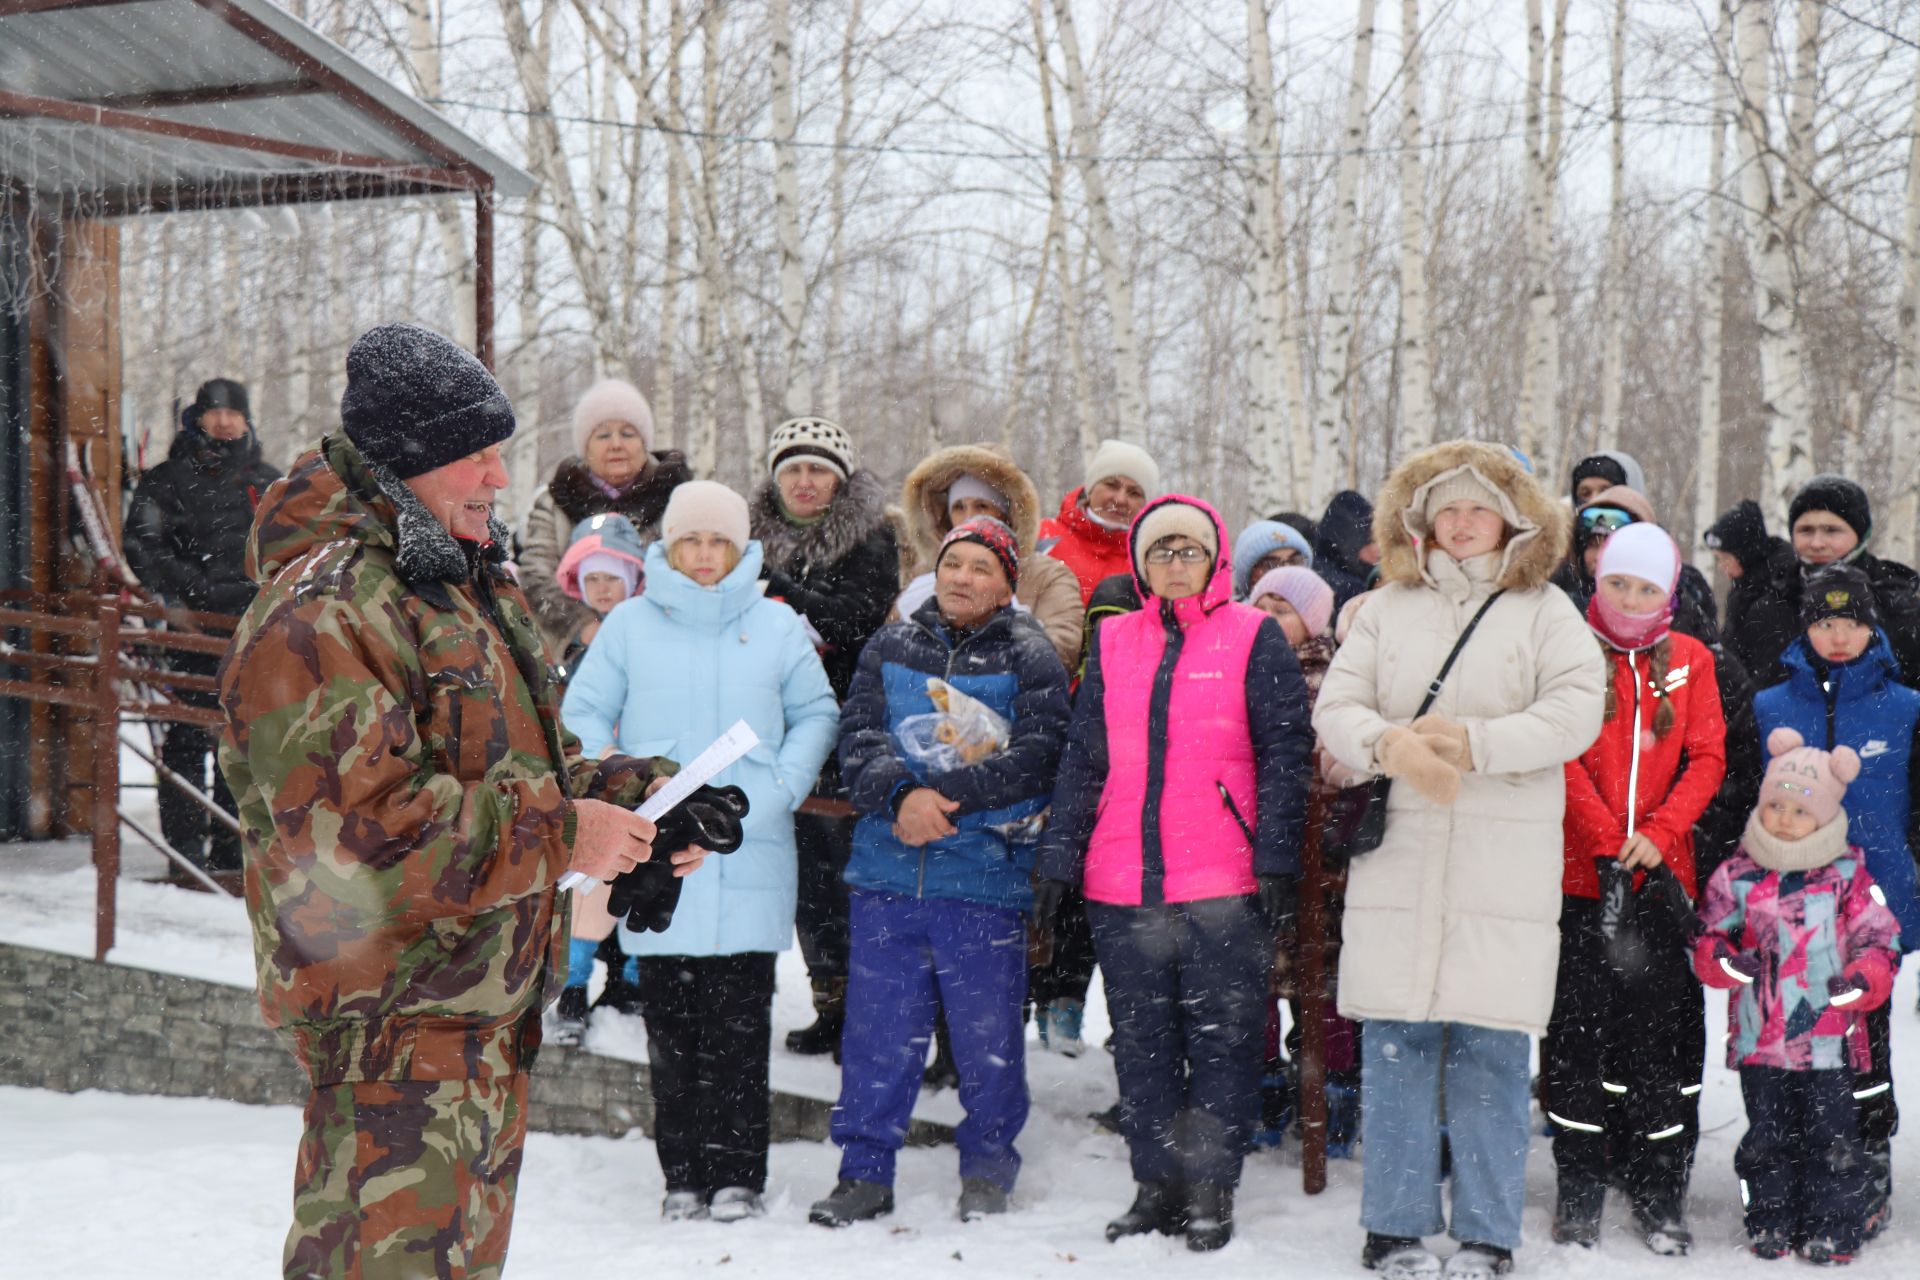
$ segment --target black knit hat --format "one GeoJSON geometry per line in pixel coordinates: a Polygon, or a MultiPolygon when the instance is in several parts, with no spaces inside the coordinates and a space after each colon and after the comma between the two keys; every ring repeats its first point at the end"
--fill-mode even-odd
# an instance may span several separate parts
{"type": "Polygon", "coordinates": [[[1851,565],[1834,564],[1809,575],[1803,585],[1800,618],[1802,628],[1809,628],[1819,621],[1831,618],[1849,618],[1877,629],[1880,625],[1871,581],[1863,571],[1851,565]]]}
{"type": "Polygon", "coordinates": [[[389,324],[367,331],[354,342],[347,356],[347,384],[340,409],[346,434],[369,462],[385,465],[400,479],[416,477],[508,439],[517,426],[511,406],[493,376],[475,357],[440,333],[410,324],[389,324]]]}
{"type": "Polygon", "coordinates": [[[1756,500],[1744,500],[1720,516],[1704,533],[1703,542],[1708,548],[1734,556],[1744,566],[1756,563],[1768,552],[1768,538],[1764,515],[1756,500]]]}
{"type": "Polygon", "coordinates": [[[181,412],[182,425],[191,430],[197,430],[200,417],[205,411],[213,409],[229,409],[239,412],[251,428],[252,422],[248,393],[244,384],[228,378],[214,378],[205,382],[198,388],[194,401],[181,412]]]}
{"type": "Polygon", "coordinates": [[[1604,478],[1612,485],[1626,485],[1630,483],[1625,467],[1616,459],[1603,453],[1589,456],[1581,460],[1571,471],[1570,491],[1577,498],[1579,486],[1583,480],[1591,478],[1604,478]]]}
{"type": "Polygon", "coordinates": [[[1863,488],[1855,482],[1835,474],[1827,473],[1814,476],[1791,501],[1789,512],[1789,530],[1807,511],[1825,511],[1833,514],[1849,525],[1861,543],[1866,543],[1872,531],[1870,502],[1863,488]]]}

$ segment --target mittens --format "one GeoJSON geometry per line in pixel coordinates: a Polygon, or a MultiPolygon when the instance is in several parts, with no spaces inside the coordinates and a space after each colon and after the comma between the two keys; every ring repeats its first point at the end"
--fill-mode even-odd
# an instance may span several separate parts
{"type": "Polygon", "coordinates": [[[1723,940],[1716,942],[1713,953],[1714,960],[1726,975],[1742,985],[1750,985],[1764,972],[1765,960],[1759,953],[1748,951],[1737,951],[1723,940]]]}
{"type": "Polygon", "coordinates": [[[1296,877],[1281,875],[1264,875],[1257,878],[1257,892],[1260,908],[1270,930],[1278,936],[1292,932],[1297,912],[1298,893],[1296,877]]]}
{"type": "Polygon", "coordinates": [[[1031,923],[1039,934],[1052,935],[1054,924],[1070,886],[1064,881],[1043,878],[1036,881],[1033,886],[1031,923]]]}
{"type": "Polygon", "coordinates": [[[1429,713],[1414,720],[1409,727],[1416,733],[1422,736],[1436,755],[1462,772],[1471,772],[1473,768],[1470,738],[1466,727],[1436,713],[1429,713]]]}
{"type": "Polygon", "coordinates": [[[1375,757],[1383,773],[1396,780],[1404,780],[1425,798],[1436,805],[1449,806],[1457,800],[1461,786],[1460,770],[1436,754],[1432,739],[1400,726],[1392,726],[1380,737],[1375,748],[1375,757]]]}
{"type": "Polygon", "coordinates": [[[1850,970],[1846,973],[1829,977],[1827,985],[1830,1007],[1844,1007],[1852,1005],[1871,991],[1871,983],[1865,975],[1850,970]]]}

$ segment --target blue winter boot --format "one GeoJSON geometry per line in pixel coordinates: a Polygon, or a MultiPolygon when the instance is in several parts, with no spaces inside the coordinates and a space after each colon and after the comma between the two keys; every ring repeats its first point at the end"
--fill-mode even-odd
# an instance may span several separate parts
{"type": "Polygon", "coordinates": [[[1325,1087],[1327,1102],[1327,1154],[1329,1159],[1350,1159],[1360,1133],[1359,1118],[1360,1096],[1358,1084],[1330,1080],[1325,1087]]]}

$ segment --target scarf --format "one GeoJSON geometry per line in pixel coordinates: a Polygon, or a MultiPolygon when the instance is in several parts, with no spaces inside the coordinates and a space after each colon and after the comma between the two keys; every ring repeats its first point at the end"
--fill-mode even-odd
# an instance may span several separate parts
{"type": "Polygon", "coordinates": [[[1609,646],[1624,652],[1636,652],[1653,646],[1668,635],[1675,610],[1675,598],[1670,595],[1661,610],[1637,615],[1625,613],[1609,603],[1597,589],[1589,599],[1586,617],[1591,627],[1609,646]]]}

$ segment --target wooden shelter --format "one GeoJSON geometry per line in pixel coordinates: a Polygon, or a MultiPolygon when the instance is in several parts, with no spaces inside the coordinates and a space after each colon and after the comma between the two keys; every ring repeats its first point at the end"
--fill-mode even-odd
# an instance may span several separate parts
{"type": "MultiPolygon", "coordinates": [[[[47,600],[102,587],[71,535],[78,521],[70,462],[107,498],[103,517],[117,539],[121,482],[118,220],[151,214],[370,198],[452,196],[475,201],[476,352],[492,364],[493,204],[533,190],[526,174],[269,0],[0,0],[0,591],[47,600]]],[[[90,829],[92,712],[54,702],[0,697],[0,839],[78,833],[90,829]]],[[[34,665],[7,659],[47,638],[0,626],[0,679],[34,680],[34,665]]]]}

